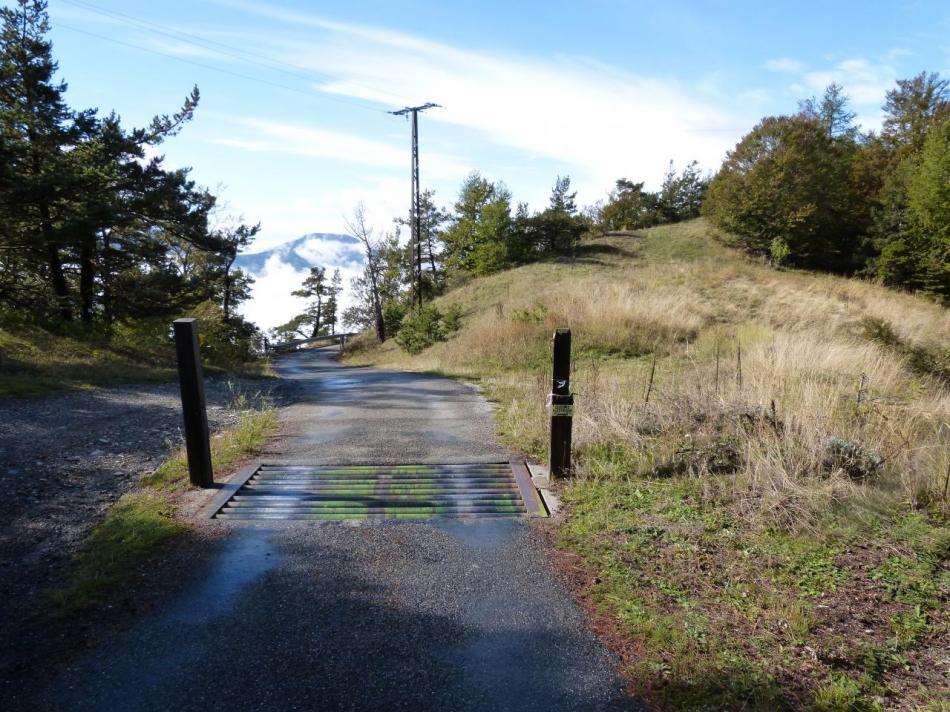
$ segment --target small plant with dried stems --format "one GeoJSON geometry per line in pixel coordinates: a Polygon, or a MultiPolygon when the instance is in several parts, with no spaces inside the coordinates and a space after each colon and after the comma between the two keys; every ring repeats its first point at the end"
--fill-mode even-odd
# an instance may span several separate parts
{"type": "Polygon", "coordinates": [[[634,251],[620,238],[599,239],[614,257],[601,263],[539,263],[469,282],[441,299],[463,307],[462,329],[450,339],[410,359],[386,347],[361,354],[362,361],[477,378],[497,407],[498,430],[511,445],[542,460],[546,455],[548,421],[543,405],[550,386],[550,336],[554,327],[572,327],[575,346],[575,479],[560,485],[570,513],[560,532],[561,545],[575,552],[598,583],[587,591],[642,654],[629,668],[636,684],[668,709],[765,709],[806,707],[852,709],[876,698],[895,708],[924,707],[949,686],[943,652],[950,597],[950,389],[939,368],[950,341],[950,311],[938,305],[858,280],[794,271],[772,271],[712,242],[702,221],[644,231],[634,251]],[[890,634],[891,621],[912,621],[914,634],[890,634]],[[928,590],[926,597],[891,596],[893,590],[928,590]]]}

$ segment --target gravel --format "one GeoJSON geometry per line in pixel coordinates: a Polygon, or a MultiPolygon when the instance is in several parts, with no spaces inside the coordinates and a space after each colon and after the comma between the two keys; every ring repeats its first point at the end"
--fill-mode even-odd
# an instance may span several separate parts
{"type": "MultiPolygon", "coordinates": [[[[63,583],[67,565],[82,540],[111,504],[132,487],[141,476],[152,472],[174,450],[183,444],[180,397],[176,383],[149,384],[56,393],[34,397],[0,399],[0,531],[0,595],[6,614],[0,623],[0,636],[5,637],[18,618],[28,617],[46,602],[44,591],[63,583]]],[[[269,387],[262,380],[209,378],[206,387],[209,423],[213,431],[235,422],[239,414],[227,406],[236,393],[256,394],[269,387]]]]}
{"type": "MultiPolygon", "coordinates": [[[[38,689],[22,691],[8,702],[33,708],[81,710],[480,710],[642,710],[625,692],[617,661],[586,627],[583,613],[549,569],[545,539],[547,521],[517,520],[303,524],[244,526],[212,520],[197,525],[206,538],[207,560],[189,585],[45,677],[38,689]]],[[[494,436],[489,406],[471,387],[438,377],[346,368],[335,363],[325,350],[286,357],[281,370],[294,385],[295,403],[282,410],[285,436],[270,447],[266,460],[294,462],[453,462],[503,459],[509,455],[494,436]]]]}

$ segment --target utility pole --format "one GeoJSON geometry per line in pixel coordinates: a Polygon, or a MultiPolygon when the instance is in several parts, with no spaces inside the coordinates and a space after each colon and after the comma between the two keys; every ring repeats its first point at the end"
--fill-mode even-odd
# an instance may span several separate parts
{"type": "Polygon", "coordinates": [[[410,249],[414,263],[413,270],[417,305],[421,308],[423,300],[422,287],[421,208],[419,172],[418,131],[418,113],[427,109],[440,107],[440,105],[429,102],[420,106],[408,107],[399,110],[388,112],[393,115],[411,115],[412,142],[411,153],[411,180],[410,249]]]}

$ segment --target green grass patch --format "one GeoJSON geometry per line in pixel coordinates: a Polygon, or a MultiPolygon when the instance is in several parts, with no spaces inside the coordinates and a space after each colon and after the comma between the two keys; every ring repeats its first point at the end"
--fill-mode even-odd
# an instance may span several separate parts
{"type": "Polygon", "coordinates": [[[599,466],[587,464],[603,474],[576,480],[563,493],[571,515],[560,531],[560,545],[580,555],[595,581],[590,591],[604,613],[613,619],[640,652],[631,674],[662,709],[690,710],[749,709],[879,710],[891,691],[888,681],[906,674],[912,653],[949,622],[940,607],[950,593],[950,580],[941,580],[947,561],[946,527],[921,515],[903,520],[881,519],[857,528],[851,521],[826,521],[820,536],[762,527],[738,515],[728,498],[708,495],[710,490],[729,488],[728,477],[650,479],[618,475],[610,462],[617,454],[596,449],[587,455],[607,460],[599,466]],[[889,610],[882,623],[843,628],[837,643],[831,631],[841,622],[832,612],[869,588],[878,588],[881,598],[861,615],[871,616],[889,610]],[[876,566],[854,558],[855,550],[866,551],[867,561],[881,560],[876,566]],[[885,555],[898,544],[904,553],[885,555]]]}
{"type": "Polygon", "coordinates": [[[866,338],[891,349],[905,358],[908,368],[919,375],[933,377],[945,385],[950,385],[950,348],[933,344],[913,344],[901,339],[890,323],[883,319],[872,317],[865,317],[861,322],[866,338]]]}
{"type": "Polygon", "coordinates": [[[729,249],[699,220],[622,235],[587,237],[575,256],[548,260],[459,284],[437,302],[458,305],[464,317],[460,334],[411,358],[389,346],[364,343],[356,359],[367,365],[446,372],[478,381],[495,408],[497,431],[512,448],[543,461],[547,455],[551,331],[556,325],[573,329],[574,450],[577,478],[560,484],[568,515],[558,531],[558,545],[580,557],[585,593],[633,652],[628,675],[643,698],[661,710],[826,710],[937,709],[931,691],[948,687],[944,636],[950,625],[950,531],[944,492],[946,437],[939,416],[945,396],[945,315],[931,304],[856,280],[764,267],[729,249]],[[884,469],[874,480],[855,476],[825,453],[831,436],[886,454],[884,469]],[[866,316],[905,314],[928,326],[913,344],[866,316]],[[865,384],[863,410],[853,408],[857,382],[865,384]],[[868,338],[888,348],[867,349],[868,338]]]}
{"type": "MultiPolygon", "coordinates": [[[[164,463],[155,472],[140,480],[140,490],[122,496],[107,512],[104,519],[94,528],[77,555],[70,585],[54,595],[61,611],[67,612],[85,607],[100,600],[108,590],[121,583],[135,567],[154,553],[158,547],[170,539],[188,530],[188,525],[176,519],[172,493],[188,486],[188,471],[184,452],[179,452],[164,463]]],[[[212,461],[215,471],[226,470],[242,459],[260,452],[266,443],[278,430],[277,409],[268,408],[260,410],[243,412],[237,425],[212,437],[212,461]]]]}
{"type": "Polygon", "coordinates": [[[110,335],[63,326],[54,331],[30,324],[12,321],[0,313],[0,353],[0,396],[23,396],[64,388],[79,388],[126,382],[166,381],[174,377],[171,345],[157,348],[149,337],[129,328],[110,335]]]}
{"type": "MultiPolygon", "coordinates": [[[[249,411],[242,414],[237,425],[213,437],[211,443],[212,466],[215,471],[225,470],[241,459],[259,453],[269,438],[275,434],[278,428],[278,418],[276,409],[267,409],[258,411],[249,411]]],[[[181,450],[166,461],[152,473],[141,480],[143,486],[158,490],[174,490],[184,488],[188,483],[188,469],[185,451],[181,450]]]]}
{"type": "Polygon", "coordinates": [[[130,574],[131,570],[165,541],[187,530],[186,525],[174,519],[172,506],[163,496],[153,493],[139,492],[124,495],[108,512],[104,520],[95,527],[77,555],[71,586],[55,596],[66,610],[84,607],[98,600],[104,591],[114,586],[130,574]]]}
{"type": "MultiPolygon", "coordinates": [[[[161,318],[113,325],[110,329],[73,324],[63,324],[48,328],[33,324],[7,312],[0,311],[0,396],[27,396],[54,390],[93,387],[126,383],[163,382],[173,380],[176,375],[173,343],[171,339],[169,322],[161,318]]],[[[205,355],[205,370],[209,373],[234,373],[250,376],[274,376],[266,358],[243,362],[217,362],[205,355]]]]}

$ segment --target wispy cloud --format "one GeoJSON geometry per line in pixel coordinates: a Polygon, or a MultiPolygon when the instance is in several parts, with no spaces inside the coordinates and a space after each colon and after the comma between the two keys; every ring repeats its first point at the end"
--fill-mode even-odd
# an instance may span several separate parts
{"type": "Polygon", "coordinates": [[[359,267],[362,263],[362,256],[358,247],[351,243],[346,243],[330,239],[319,239],[315,238],[307,241],[295,250],[297,255],[314,265],[328,265],[340,267],[359,267]]]}
{"type": "Polygon", "coordinates": [[[895,67],[888,61],[874,61],[861,57],[842,60],[830,68],[805,73],[803,77],[805,85],[816,92],[820,92],[832,82],[842,85],[849,96],[857,105],[882,104],[886,91],[891,88],[899,75],[895,67]]]}
{"type": "Polygon", "coordinates": [[[787,73],[800,73],[804,68],[804,64],[799,60],[787,57],[782,57],[769,60],[765,63],[765,67],[771,71],[787,73]]]}
{"type": "Polygon", "coordinates": [[[391,106],[433,100],[446,106],[427,115],[427,119],[475,130],[495,144],[521,151],[526,161],[536,155],[561,163],[565,168],[608,187],[618,176],[631,174],[658,181],[671,157],[681,163],[696,159],[711,169],[755,117],[738,115],[696,98],[695,89],[669,78],[636,74],[581,57],[524,57],[456,48],[438,42],[390,30],[333,21],[320,16],[237,0],[227,0],[226,5],[268,20],[320,32],[320,41],[294,39],[292,31],[279,37],[262,32],[257,38],[272,56],[335,78],[317,85],[323,91],[391,106]]]}
{"type": "Polygon", "coordinates": [[[836,83],[843,87],[858,115],[857,121],[866,128],[878,128],[883,116],[881,109],[886,93],[901,75],[897,68],[900,59],[912,53],[902,48],[894,48],[875,58],[851,57],[841,59],[828,58],[828,66],[817,68],[808,68],[800,61],[788,58],[777,58],[766,63],[767,68],[790,76],[793,80],[785,89],[799,99],[821,95],[827,86],[836,83]]]}
{"type": "MultiPolygon", "coordinates": [[[[406,147],[362,137],[355,134],[323,128],[247,117],[229,117],[224,120],[240,131],[241,135],[208,139],[210,143],[226,146],[252,152],[266,152],[318,158],[390,169],[405,169],[407,162],[406,147]]],[[[426,173],[435,179],[461,176],[470,170],[468,164],[452,156],[430,151],[426,157],[426,173]]]]}

